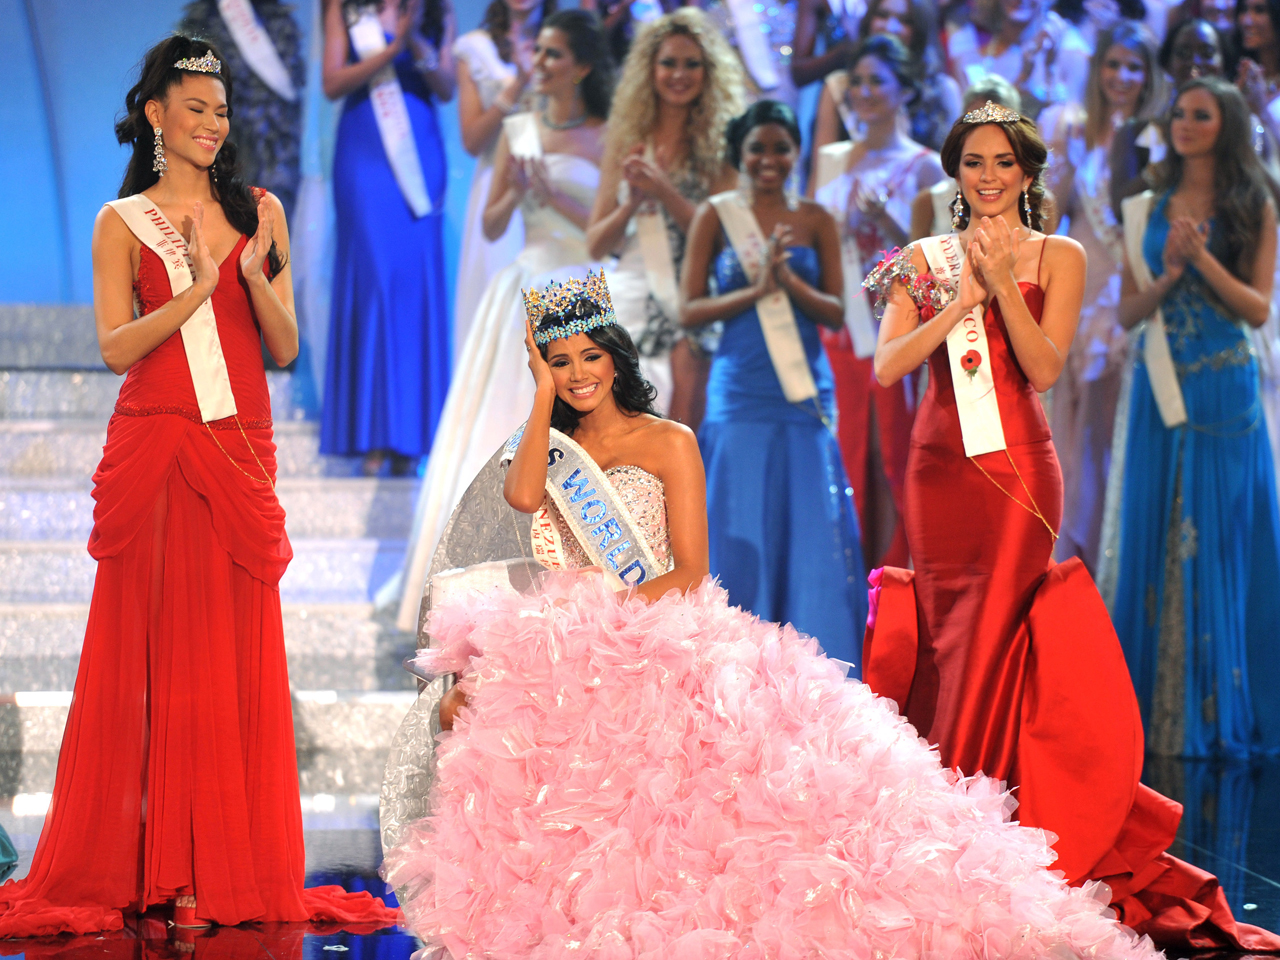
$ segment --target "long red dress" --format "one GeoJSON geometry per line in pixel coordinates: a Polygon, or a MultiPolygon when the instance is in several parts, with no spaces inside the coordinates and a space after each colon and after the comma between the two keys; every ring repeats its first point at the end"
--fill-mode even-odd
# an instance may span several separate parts
{"type": "MultiPolygon", "coordinates": [[[[278,582],[292,556],[281,507],[264,471],[274,479],[276,466],[269,401],[257,324],[239,262],[244,236],[222,264],[213,304],[243,434],[233,418],[202,425],[180,333],[176,333],[127,371],[94,481],[95,521],[88,548],[98,564],[86,634],[48,812],[28,877],[0,885],[0,938],[117,930],[124,914],[194,892],[199,917],[226,925],[249,921],[323,920],[388,925],[400,916],[366,893],[349,894],[334,886],[303,891],[305,852],[278,582]]],[[[135,287],[144,313],[154,311],[173,297],[161,258],[144,246],[135,287]]]]}
{"type": "MultiPolygon", "coordinates": [[[[907,531],[915,572],[889,567],[873,573],[872,611],[864,644],[863,679],[879,694],[895,700],[922,737],[938,746],[943,763],[968,775],[982,773],[1008,782],[1018,800],[1020,822],[1056,833],[1057,868],[1071,880],[1102,879],[1111,887],[1114,907],[1128,925],[1164,946],[1280,950],[1280,937],[1235,921],[1215,877],[1164,853],[1174,840],[1182,807],[1139,783],[1145,745],[1137,701],[1117,636],[1094,584],[1079,559],[1054,565],[1052,535],[1062,521],[1062,475],[1039,398],[1016,360],[998,303],[993,301],[984,316],[1007,451],[966,458],[945,342],[929,357],[930,381],[913,429],[905,490],[907,531]]],[[[1033,317],[1039,320],[1045,296],[1038,283],[1018,284],[1033,317]]],[[[923,321],[934,315],[928,302],[917,302],[923,321]]],[[[908,260],[901,261],[898,276],[915,277],[908,260]]]]}

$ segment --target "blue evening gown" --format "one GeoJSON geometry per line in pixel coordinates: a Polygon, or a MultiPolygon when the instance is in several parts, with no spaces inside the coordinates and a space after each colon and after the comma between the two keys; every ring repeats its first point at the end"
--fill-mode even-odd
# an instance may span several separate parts
{"type": "MultiPolygon", "coordinates": [[[[1161,306],[1190,422],[1172,430],[1162,425],[1140,349],[1133,376],[1120,521],[1119,571],[1113,617],[1141,704],[1149,751],[1188,757],[1240,757],[1280,751],[1280,533],[1273,462],[1259,394],[1259,369],[1243,322],[1230,316],[1197,272],[1190,268],[1161,306]],[[1174,602],[1166,609],[1166,593],[1172,590],[1174,602]]],[[[1155,277],[1163,273],[1163,249],[1169,226],[1165,213],[1167,194],[1153,205],[1142,249],[1155,277]]]]}
{"type": "MultiPolygon", "coordinates": [[[[707,391],[707,409],[698,437],[706,469],[711,571],[728,591],[729,600],[766,620],[787,623],[816,638],[828,655],[857,665],[867,616],[867,585],[852,494],[835,437],[819,415],[819,405],[829,423],[834,422],[833,378],[814,323],[796,309],[796,319],[819,394],[817,403],[793,404],[786,401],[767,350],[755,307],[724,323],[724,334],[712,362],[707,391]]],[[[713,264],[717,289],[723,294],[749,283],[732,248],[727,245],[713,264]]],[[[790,267],[808,283],[817,285],[819,269],[816,251],[805,246],[791,249],[790,267]]]]}
{"type": "Polygon", "coordinates": [[[367,86],[347,97],[337,132],[333,174],[337,240],[321,429],[321,452],[352,456],[380,449],[415,458],[427,454],[449,385],[451,350],[442,225],[446,175],[444,149],[430,92],[406,50],[395,61],[433,210],[421,219],[414,217],[395,180],[379,135],[367,86]]]}

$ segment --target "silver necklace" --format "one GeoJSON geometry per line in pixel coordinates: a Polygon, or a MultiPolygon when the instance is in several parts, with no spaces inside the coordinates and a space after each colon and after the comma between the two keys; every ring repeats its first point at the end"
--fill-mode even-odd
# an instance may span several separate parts
{"type": "Polygon", "coordinates": [[[551,130],[562,131],[573,129],[582,126],[590,116],[584,109],[583,113],[576,117],[562,123],[557,123],[551,120],[545,107],[541,112],[541,117],[543,124],[551,130]]]}

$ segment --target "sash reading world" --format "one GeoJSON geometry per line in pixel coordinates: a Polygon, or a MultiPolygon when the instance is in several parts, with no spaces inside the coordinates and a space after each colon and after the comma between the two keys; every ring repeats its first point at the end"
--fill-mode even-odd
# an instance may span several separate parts
{"type": "MultiPolygon", "coordinates": [[[[654,555],[638,524],[609,479],[587,452],[564,433],[550,429],[546,493],[592,562],[623,587],[634,586],[667,572],[654,555]]],[[[532,532],[535,554],[540,562],[552,569],[566,569],[558,530],[545,503],[534,517],[532,532]]],[[[514,456],[524,432],[523,426],[506,444],[503,461],[508,463],[514,456]]]]}

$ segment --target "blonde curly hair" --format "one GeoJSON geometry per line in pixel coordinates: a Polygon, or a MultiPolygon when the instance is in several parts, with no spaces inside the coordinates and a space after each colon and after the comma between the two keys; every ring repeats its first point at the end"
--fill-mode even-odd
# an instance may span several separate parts
{"type": "Polygon", "coordinates": [[[688,167],[707,184],[714,182],[725,162],[725,132],[730,121],[744,109],[744,79],[739,60],[720,33],[699,8],[683,7],[643,26],[633,41],[623,67],[621,79],[616,87],[610,113],[607,145],[614,156],[620,156],[647,139],[655,127],[658,113],[658,96],[653,83],[654,64],[661,44],[671,36],[688,36],[701,47],[704,58],[704,80],[702,90],[687,117],[688,167]]]}

